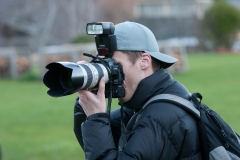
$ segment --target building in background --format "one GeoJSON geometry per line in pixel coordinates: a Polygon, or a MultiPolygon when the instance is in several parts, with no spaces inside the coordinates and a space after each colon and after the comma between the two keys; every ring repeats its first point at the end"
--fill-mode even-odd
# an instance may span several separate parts
{"type": "MultiPolygon", "coordinates": [[[[154,33],[157,39],[162,40],[179,37],[196,37],[201,39],[202,34],[200,22],[204,15],[205,10],[210,7],[214,0],[124,0],[120,1],[116,0],[103,0],[99,1],[95,0],[70,0],[72,1],[60,0],[0,0],[0,46],[26,46],[36,51],[39,47],[49,45],[57,45],[71,42],[76,36],[85,34],[85,29],[86,23],[96,21],[110,21],[115,24],[127,20],[139,22],[149,27],[154,33]]],[[[240,0],[227,0],[231,3],[240,8],[240,0]]]]}
{"type": "Polygon", "coordinates": [[[176,0],[139,0],[136,6],[135,13],[136,17],[136,21],[148,26],[154,33],[158,40],[163,40],[175,38],[184,38],[186,41],[189,37],[189,44],[191,43],[193,38],[201,43],[202,35],[202,31],[200,21],[204,17],[204,13],[212,4],[214,0],[180,0],[182,1],[176,0]]]}

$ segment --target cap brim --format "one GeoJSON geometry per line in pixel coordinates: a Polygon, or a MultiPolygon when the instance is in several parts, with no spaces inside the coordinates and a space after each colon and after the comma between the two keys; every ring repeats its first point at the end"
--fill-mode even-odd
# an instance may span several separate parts
{"type": "Polygon", "coordinates": [[[178,61],[179,60],[171,56],[164,54],[160,52],[153,52],[145,51],[145,52],[150,54],[151,56],[160,61],[162,65],[161,64],[161,68],[165,68],[164,69],[169,67],[174,64],[174,63],[178,61]]]}

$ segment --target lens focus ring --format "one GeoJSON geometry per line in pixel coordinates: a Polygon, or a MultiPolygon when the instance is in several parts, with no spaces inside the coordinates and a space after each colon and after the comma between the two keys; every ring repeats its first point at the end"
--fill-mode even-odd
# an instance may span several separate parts
{"type": "Polygon", "coordinates": [[[100,78],[105,77],[105,83],[108,82],[109,78],[107,70],[107,68],[101,64],[97,63],[88,63],[86,64],[80,64],[79,67],[82,68],[83,71],[84,79],[83,85],[81,89],[93,88],[94,87],[97,85],[100,79],[100,78]]]}

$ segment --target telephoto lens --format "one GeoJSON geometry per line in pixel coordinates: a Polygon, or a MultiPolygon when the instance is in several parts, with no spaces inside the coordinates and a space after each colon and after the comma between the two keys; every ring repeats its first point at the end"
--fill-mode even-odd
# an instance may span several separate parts
{"type": "Polygon", "coordinates": [[[78,64],[71,62],[52,62],[45,67],[49,69],[45,75],[44,76],[43,81],[45,85],[49,88],[48,94],[53,97],[57,97],[69,95],[79,90],[84,89],[97,87],[100,80],[103,76],[105,79],[105,83],[108,83],[109,79],[109,75],[106,67],[102,64],[98,63],[94,63],[78,64]]]}
{"type": "MultiPolygon", "coordinates": [[[[123,86],[123,83],[125,76],[123,72],[123,68],[120,63],[116,63],[112,57],[114,53],[117,49],[116,36],[114,33],[115,28],[112,22],[94,22],[92,23],[88,23],[86,27],[87,33],[91,35],[95,35],[95,39],[97,51],[98,55],[95,57],[89,54],[85,53],[83,55],[93,58],[92,62],[85,64],[78,64],[71,62],[53,62],[47,65],[46,67],[48,70],[42,79],[44,83],[49,89],[47,93],[53,97],[57,97],[69,95],[83,89],[92,88],[98,88],[98,84],[101,78],[104,77],[106,86],[105,87],[105,98],[120,98],[125,96],[125,90],[123,86]]],[[[94,90],[93,93],[97,93],[97,90],[94,90]]]]}

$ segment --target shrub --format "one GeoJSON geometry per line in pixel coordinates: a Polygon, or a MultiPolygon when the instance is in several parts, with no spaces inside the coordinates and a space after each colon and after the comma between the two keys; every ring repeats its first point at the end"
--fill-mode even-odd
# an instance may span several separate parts
{"type": "Polygon", "coordinates": [[[224,1],[217,1],[205,12],[205,16],[203,20],[203,28],[205,32],[205,36],[212,41],[215,48],[220,47],[224,47],[229,48],[232,44],[236,37],[236,34],[240,25],[240,10],[234,6],[224,1]]]}
{"type": "Polygon", "coordinates": [[[92,35],[81,35],[77,37],[71,42],[74,43],[82,43],[95,42],[94,40],[94,36],[92,35]]]}

